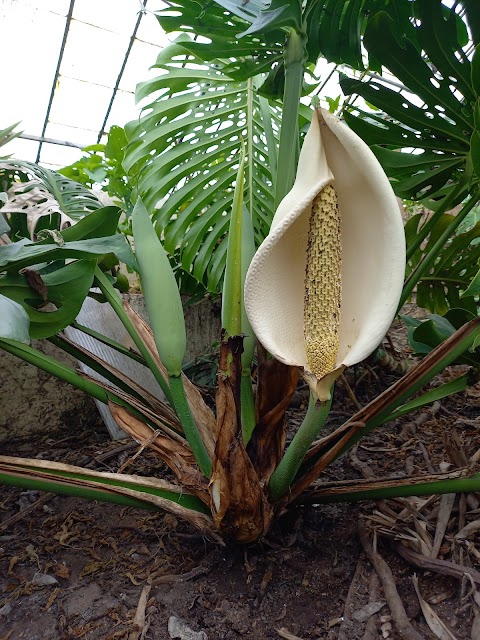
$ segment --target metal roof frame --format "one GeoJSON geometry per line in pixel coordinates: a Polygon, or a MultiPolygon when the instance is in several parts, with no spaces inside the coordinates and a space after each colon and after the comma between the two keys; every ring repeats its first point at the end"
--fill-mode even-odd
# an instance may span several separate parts
{"type": "MultiPolygon", "coordinates": [[[[40,137],[38,136],[22,132],[19,137],[25,139],[39,142],[35,162],[40,162],[42,150],[44,144],[52,144],[82,149],[84,145],[79,144],[74,142],[47,137],[45,135],[50,119],[50,115],[55,96],[58,81],[61,76],[61,67],[72,21],[75,4],[75,0],[70,0],[68,12],[66,16],[65,26],[54,75],[47,107],[40,137]]],[[[105,133],[105,129],[116,97],[119,90],[119,86],[125,70],[142,18],[145,14],[145,11],[148,0],[140,0],[141,7],[130,37],[126,51],[121,64],[103,120],[98,132],[97,143],[101,141],[102,137],[105,133]]]]}

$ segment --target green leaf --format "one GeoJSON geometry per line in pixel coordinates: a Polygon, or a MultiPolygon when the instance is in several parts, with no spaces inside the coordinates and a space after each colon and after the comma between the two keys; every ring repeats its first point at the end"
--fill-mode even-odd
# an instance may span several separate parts
{"type": "Polygon", "coordinates": [[[113,125],[109,131],[107,142],[104,146],[104,151],[106,158],[122,163],[124,155],[124,150],[127,144],[127,139],[123,128],[115,125],[113,125]]]}
{"type": "Polygon", "coordinates": [[[470,283],[468,287],[465,291],[461,293],[460,297],[462,298],[470,296],[480,296],[480,269],[473,278],[470,283]]]}
{"type": "MultiPolygon", "coordinates": [[[[293,29],[297,32],[301,30],[302,19],[301,12],[301,5],[299,0],[271,0],[267,9],[261,9],[249,28],[237,36],[240,38],[252,34],[265,34],[273,30],[288,27],[293,29]]],[[[221,4],[223,4],[222,0],[215,0],[221,4]]]]}
{"type": "Polygon", "coordinates": [[[270,4],[270,0],[258,0],[254,3],[245,2],[244,0],[214,0],[216,4],[226,9],[234,15],[241,18],[246,21],[251,23],[255,20],[262,10],[264,10],[268,8],[270,4]]]}
{"type": "MultiPolygon", "coordinates": [[[[470,293],[466,294],[478,272],[479,252],[477,243],[480,236],[480,222],[477,222],[471,229],[455,236],[445,244],[439,256],[432,266],[428,273],[422,276],[417,286],[417,304],[433,312],[444,314],[451,308],[458,307],[463,307],[475,313],[477,306],[470,293]]],[[[430,235],[429,240],[424,250],[424,254],[428,253],[438,239],[454,218],[450,215],[444,214],[438,221],[430,235]]]]}
{"type": "Polygon", "coordinates": [[[476,46],[474,54],[472,58],[471,65],[471,82],[473,90],[478,98],[480,98],[480,44],[476,46]]]}
{"type": "Polygon", "coordinates": [[[79,313],[82,305],[92,285],[97,260],[83,260],[71,263],[66,266],[50,271],[46,268],[36,271],[30,271],[23,275],[13,273],[0,276],[0,292],[23,310],[28,316],[30,324],[30,336],[35,339],[50,337],[57,333],[73,322],[79,313]],[[47,302],[55,307],[43,310],[47,302]],[[34,274],[34,280],[29,279],[30,274],[34,274]]]}
{"type": "Polygon", "coordinates": [[[453,308],[448,311],[445,315],[445,319],[457,330],[475,318],[475,314],[463,308],[453,308]]]}
{"type": "MultiPolygon", "coordinates": [[[[463,63],[464,67],[447,68],[442,64],[441,72],[446,75],[442,78],[436,78],[433,70],[425,61],[412,41],[403,36],[400,44],[395,32],[393,21],[385,12],[379,12],[369,22],[365,31],[364,43],[369,52],[373,53],[395,76],[401,82],[433,109],[438,105],[444,108],[447,116],[454,122],[471,127],[469,120],[465,120],[462,110],[458,110],[459,102],[450,88],[452,82],[458,80],[459,70],[467,70],[470,76],[470,66],[468,61],[463,63]]],[[[437,26],[438,19],[433,26],[429,20],[422,21],[418,28],[419,35],[425,39],[424,47],[428,47],[426,54],[435,56],[437,43],[431,39],[431,28],[437,26]]],[[[426,0],[431,11],[438,17],[438,10],[441,4],[436,0],[426,0]]],[[[420,6],[426,4],[420,1],[420,6]]],[[[432,113],[434,118],[439,117],[432,113]]],[[[442,34],[436,34],[439,38],[442,34]]]]}
{"type": "Polygon", "coordinates": [[[415,329],[421,325],[422,321],[407,315],[399,314],[399,316],[406,326],[408,339],[410,345],[413,349],[415,353],[419,355],[428,353],[431,350],[429,346],[415,340],[414,335],[415,329]]]}
{"type": "Polygon", "coordinates": [[[4,338],[28,344],[30,340],[29,335],[29,326],[30,322],[27,314],[22,306],[8,297],[0,294],[0,338],[4,338]]]}
{"type": "Polygon", "coordinates": [[[471,160],[473,168],[478,180],[480,180],[480,134],[478,130],[476,130],[472,133],[471,142],[471,160]]]}
{"type": "Polygon", "coordinates": [[[19,136],[23,132],[19,131],[15,132],[14,130],[21,122],[17,122],[14,124],[9,126],[4,129],[0,129],[0,147],[5,145],[13,139],[19,136]]]}
{"type": "MultiPolygon", "coordinates": [[[[390,10],[377,12],[369,21],[365,31],[364,44],[369,53],[393,74],[407,88],[403,90],[388,88],[379,81],[341,78],[341,87],[347,95],[357,94],[382,112],[370,113],[354,107],[345,114],[345,120],[373,149],[391,179],[394,190],[401,197],[409,199],[437,199],[444,196],[445,189],[452,191],[467,174],[470,161],[470,146],[473,129],[473,106],[474,94],[471,78],[471,63],[462,48],[465,35],[465,23],[456,13],[437,0],[417,0],[414,6],[418,9],[415,22],[402,20],[396,21],[390,10]],[[411,148],[418,149],[423,153],[412,153],[411,148]],[[418,106],[418,99],[424,102],[423,106],[418,106]]],[[[465,198],[465,190],[457,193],[455,204],[465,198]]]]}
{"type": "Polygon", "coordinates": [[[132,229],[134,238],[136,255],[138,263],[145,300],[151,327],[160,358],[169,375],[179,376],[186,349],[186,337],[182,303],[173,272],[166,253],[159,239],[156,235],[153,225],[143,202],[139,198],[132,213],[132,229]]]}
{"type": "Polygon", "coordinates": [[[411,401],[397,408],[385,421],[385,423],[398,418],[415,410],[456,393],[463,391],[471,385],[470,377],[467,373],[450,382],[441,385],[423,394],[411,401]]]}
{"type": "Polygon", "coordinates": [[[27,175],[30,179],[30,185],[39,187],[43,189],[53,196],[57,202],[61,211],[74,220],[78,220],[86,215],[102,206],[95,194],[80,184],[58,173],[35,164],[23,161],[9,160],[8,163],[0,163],[0,170],[7,168],[27,175]]]}
{"type": "MultiPolygon", "coordinates": [[[[10,226],[2,215],[0,215],[0,235],[2,235],[8,233],[10,230],[10,226]]],[[[0,200],[1,202],[1,198],[0,200]]]]}
{"type": "Polygon", "coordinates": [[[477,0],[461,0],[464,7],[467,18],[468,23],[473,39],[474,44],[476,45],[480,44],[480,5],[477,0]]]}
{"type": "Polygon", "coordinates": [[[181,267],[211,291],[220,291],[225,259],[224,239],[227,232],[229,215],[232,205],[241,139],[252,140],[247,146],[246,185],[245,199],[251,209],[257,243],[267,235],[273,214],[273,183],[269,159],[275,152],[279,108],[271,108],[255,89],[249,95],[246,82],[234,82],[225,72],[224,59],[203,63],[199,58],[189,59],[188,64],[199,65],[192,68],[179,67],[179,55],[186,56],[191,42],[178,41],[158,55],[157,66],[164,74],[137,87],[137,98],[143,99],[162,91],[160,97],[144,109],[141,119],[128,124],[125,128],[129,142],[124,165],[131,178],[138,180],[138,191],[148,210],[152,212],[157,232],[164,240],[165,249],[180,260],[181,267]],[[154,209],[161,200],[161,208],[154,209]]]}
{"type": "MultiPolygon", "coordinates": [[[[327,0],[323,2],[316,2],[315,6],[308,16],[307,24],[308,42],[308,60],[314,64],[321,53],[328,61],[335,62],[339,64],[347,64],[357,69],[364,69],[361,47],[361,37],[366,21],[366,17],[373,9],[378,8],[379,3],[371,0],[327,0]]],[[[380,2],[381,7],[388,3],[380,2]]]]}
{"type": "Polygon", "coordinates": [[[437,0],[417,0],[421,25],[419,29],[419,42],[427,52],[430,61],[444,78],[448,78],[453,87],[457,90],[469,101],[474,99],[471,82],[470,62],[466,56],[461,56],[461,50],[468,42],[468,36],[465,24],[454,9],[450,9],[437,0]],[[461,60],[456,55],[457,52],[461,60]]]}
{"type": "Polygon", "coordinates": [[[455,332],[455,329],[448,320],[438,315],[435,314],[431,315],[429,320],[422,322],[415,330],[413,334],[415,340],[420,343],[425,344],[432,348],[438,345],[455,332]]]}
{"type": "MultiPolygon", "coordinates": [[[[412,319],[407,320],[409,327],[409,342],[417,355],[426,355],[452,335],[459,329],[475,318],[475,315],[463,309],[452,309],[443,317],[436,314],[430,315],[429,319],[422,321],[414,328],[412,319]]],[[[465,352],[457,357],[454,364],[466,364],[477,367],[480,365],[480,353],[477,354],[465,352]]],[[[401,318],[405,321],[407,317],[403,316],[401,318]]]]}
{"type": "Polygon", "coordinates": [[[114,253],[120,260],[132,268],[136,269],[136,263],[131,253],[130,248],[123,235],[118,234],[113,236],[68,242],[61,246],[54,244],[34,243],[25,239],[18,242],[0,247],[0,268],[17,271],[31,265],[41,262],[46,262],[71,258],[80,259],[89,259],[110,253],[114,253]]]}
{"type": "Polygon", "coordinates": [[[190,0],[173,0],[166,9],[157,12],[157,17],[163,30],[168,33],[179,32],[191,36],[185,45],[192,54],[205,61],[218,60],[224,73],[234,79],[243,81],[260,73],[267,72],[281,60],[285,33],[278,28],[264,34],[261,39],[255,34],[244,34],[239,41],[239,34],[246,31],[248,27],[260,14],[261,9],[268,9],[270,2],[259,2],[242,4],[241,0],[224,1],[223,6],[218,2],[210,3],[207,9],[190,0]],[[192,38],[204,41],[193,43],[192,38]]]}
{"type": "Polygon", "coordinates": [[[62,232],[63,239],[67,242],[97,238],[115,235],[117,228],[121,212],[118,207],[109,206],[100,208],[93,212],[62,232]]]}

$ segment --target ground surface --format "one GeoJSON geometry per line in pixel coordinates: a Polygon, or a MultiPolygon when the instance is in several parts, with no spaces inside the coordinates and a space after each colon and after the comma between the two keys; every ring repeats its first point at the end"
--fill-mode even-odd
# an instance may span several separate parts
{"type": "MultiPolygon", "coordinates": [[[[183,638],[187,640],[264,639],[270,638],[347,640],[383,638],[440,638],[464,640],[480,638],[478,624],[480,573],[462,578],[462,567],[480,568],[479,499],[475,494],[453,500],[423,499],[305,508],[293,514],[264,543],[246,548],[219,548],[202,539],[194,530],[174,517],[17,489],[2,488],[0,492],[0,640],[44,640],[82,638],[90,640],[183,638]],[[414,628],[400,633],[395,601],[386,603],[384,566],[377,566],[383,582],[379,581],[365,550],[370,543],[358,535],[364,521],[377,529],[375,560],[384,559],[392,573],[399,597],[414,628]],[[439,565],[428,571],[404,560],[394,548],[401,539],[408,542],[418,558],[435,557],[432,547],[439,546],[436,559],[449,562],[450,576],[439,573],[439,565]],[[434,613],[422,609],[412,576],[417,575],[419,592],[434,613]],[[435,633],[427,626],[426,619],[438,626],[435,633]],[[137,609],[141,615],[135,628],[134,619],[137,609]],[[435,613],[448,628],[442,630],[435,613]],[[439,537],[443,525],[447,532],[439,537]]],[[[421,473],[477,463],[480,449],[479,386],[404,418],[365,439],[351,456],[329,469],[329,479],[421,473]]],[[[110,442],[101,424],[87,428],[72,421],[60,431],[35,441],[14,438],[2,446],[2,454],[47,458],[103,470],[115,470],[137,450],[126,442],[110,442]]],[[[395,376],[376,366],[348,378],[361,405],[395,376]]],[[[339,424],[354,412],[353,400],[339,384],[331,420],[339,424]]],[[[153,459],[145,452],[128,472],[153,473],[153,459]]],[[[303,413],[301,391],[289,419],[294,425],[303,413]]],[[[445,373],[446,378],[458,374],[453,370],[445,373]]]]}

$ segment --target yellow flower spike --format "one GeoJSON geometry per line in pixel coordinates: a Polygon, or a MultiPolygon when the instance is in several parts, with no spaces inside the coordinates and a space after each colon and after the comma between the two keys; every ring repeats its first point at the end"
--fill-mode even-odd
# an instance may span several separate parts
{"type": "Polygon", "coordinates": [[[332,384],[345,367],[361,362],[378,346],[393,320],[402,290],[405,266],[405,243],[401,213],[391,186],[377,159],[367,145],[340,120],[323,110],[317,110],[314,114],[301,151],[295,184],[280,204],[273,220],[270,232],[252,260],[245,283],[245,307],[254,332],[266,349],[282,362],[303,368],[305,378],[317,397],[324,402],[329,398],[332,384]]]}
{"type": "Polygon", "coordinates": [[[308,367],[318,380],[334,369],[339,343],[338,335],[340,320],[341,296],[341,239],[340,220],[336,192],[332,186],[328,185],[314,198],[310,215],[307,245],[304,310],[304,335],[308,367]]]}

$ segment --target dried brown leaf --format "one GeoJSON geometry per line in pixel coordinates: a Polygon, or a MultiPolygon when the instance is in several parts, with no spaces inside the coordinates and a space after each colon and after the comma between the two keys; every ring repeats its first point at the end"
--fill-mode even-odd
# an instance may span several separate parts
{"type": "Polygon", "coordinates": [[[208,494],[206,480],[199,470],[194,457],[187,443],[181,443],[161,434],[156,435],[149,426],[131,414],[123,407],[109,401],[109,408],[114,419],[120,428],[142,445],[154,451],[172,470],[182,485],[193,492],[208,504],[208,494]]]}
{"type": "Polygon", "coordinates": [[[439,640],[457,640],[456,636],[449,630],[445,624],[433,610],[430,606],[421,596],[419,589],[418,580],[416,576],[412,576],[412,579],[417,596],[425,619],[430,629],[439,640]]]}
{"type": "Polygon", "coordinates": [[[73,487],[85,488],[98,490],[98,481],[90,481],[87,477],[111,479],[117,480],[121,479],[139,487],[135,490],[121,486],[111,486],[102,485],[102,490],[106,493],[117,494],[143,500],[188,522],[208,538],[219,544],[224,544],[214,527],[213,522],[210,516],[184,507],[171,500],[160,497],[151,493],[142,492],[142,486],[163,489],[181,494],[182,489],[165,481],[154,478],[141,478],[137,476],[99,472],[55,462],[36,459],[27,459],[4,456],[0,456],[0,473],[5,473],[14,476],[46,480],[52,479],[51,471],[65,471],[77,474],[82,477],[63,477],[59,475],[54,475],[55,483],[67,485],[73,487]]]}
{"type": "Polygon", "coordinates": [[[289,406],[297,385],[299,374],[299,367],[290,367],[273,358],[262,362],[258,368],[256,405],[257,423],[247,448],[250,457],[259,477],[267,483],[283,456],[286,436],[285,421],[285,413],[289,406]]]}
{"type": "MultiPolygon", "coordinates": [[[[182,373],[182,380],[189,406],[196,423],[199,431],[208,453],[212,457],[215,444],[216,423],[213,413],[204,401],[200,393],[193,383],[182,373]]],[[[156,363],[166,381],[168,378],[167,372],[160,360],[151,329],[145,321],[134,310],[128,302],[123,300],[123,306],[126,313],[156,363]]]]}
{"type": "Polygon", "coordinates": [[[240,413],[240,383],[242,338],[237,336],[221,341],[218,383],[216,399],[218,435],[212,465],[212,474],[210,484],[211,508],[215,524],[222,532],[225,537],[243,543],[254,541],[267,531],[272,516],[257,475],[244,446],[240,413]]]}

